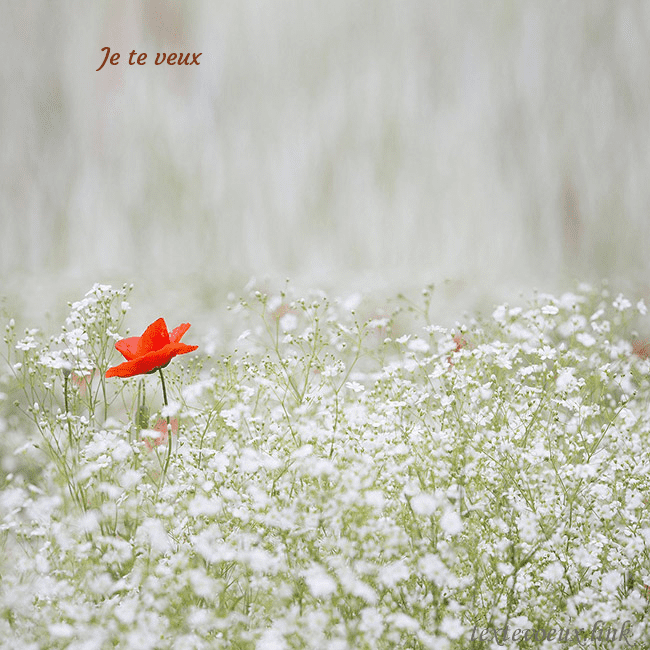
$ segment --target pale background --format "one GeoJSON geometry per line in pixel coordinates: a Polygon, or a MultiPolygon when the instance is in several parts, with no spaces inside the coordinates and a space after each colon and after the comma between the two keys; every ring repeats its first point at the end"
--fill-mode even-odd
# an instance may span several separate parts
{"type": "Polygon", "coordinates": [[[650,1],[511,1],[298,0],[215,2],[2,0],[0,12],[0,293],[35,311],[49,308],[60,292],[73,300],[94,282],[133,282],[149,295],[195,296],[213,310],[227,290],[243,287],[251,275],[285,278],[344,291],[409,288],[434,281],[444,299],[470,305],[518,288],[571,289],[574,279],[609,279],[647,296],[650,207],[650,1]],[[201,51],[200,66],[154,66],[155,53],[201,51]],[[98,71],[104,45],[121,54],[120,63],[98,71]],[[149,53],[146,66],[127,65],[132,50],[149,53]]]}

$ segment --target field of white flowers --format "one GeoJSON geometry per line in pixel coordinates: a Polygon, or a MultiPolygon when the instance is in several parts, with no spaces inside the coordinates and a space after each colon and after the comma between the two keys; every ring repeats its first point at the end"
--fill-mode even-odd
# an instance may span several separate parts
{"type": "Polygon", "coordinates": [[[650,648],[647,618],[650,577],[650,469],[649,352],[636,330],[647,328],[646,306],[606,290],[586,287],[559,297],[541,294],[447,330],[430,320],[430,288],[413,300],[398,298],[383,309],[360,295],[337,300],[317,291],[298,297],[288,288],[273,295],[255,291],[229,305],[227,336],[215,341],[189,328],[183,342],[200,347],[152,374],[106,378],[106,370],[120,361],[114,344],[129,335],[129,289],[95,285],[71,310],[61,332],[47,333],[18,326],[8,313],[5,323],[0,406],[0,647],[14,650],[47,648],[228,649],[249,650],[315,649],[612,648],[650,648]]]}

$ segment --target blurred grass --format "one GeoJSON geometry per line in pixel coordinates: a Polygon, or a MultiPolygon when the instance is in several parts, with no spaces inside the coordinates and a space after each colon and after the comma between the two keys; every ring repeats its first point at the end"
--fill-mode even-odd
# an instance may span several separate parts
{"type": "Polygon", "coordinates": [[[207,309],[224,290],[244,284],[251,274],[291,275],[308,283],[400,288],[450,280],[459,290],[482,296],[540,284],[552,290],[574,277],[593,280],[605,277],[641,285],[648,273],[650,130],[649,6],[639,0],[552,6],[532,0],[483,4],[410,2],[304,3],[286,0],[265,7],[253,2],[226,4],[140,0],[126,5],[104,2],[88,4],[8,1],[1,9],[0,106],[0,221],[0,293],[23,292],[21,299],[40,308],[43,282],[83,290],[96,281],[137,281],[148,287],[201,283],[207,309]],[[152,65],[129,67],[125,60],[132,49],[154,56],[157,51],[202,51],[201,65],[180,69],[152,65]],[[122,55],[121,64],[95,73],[105,45],[122,55]]]}

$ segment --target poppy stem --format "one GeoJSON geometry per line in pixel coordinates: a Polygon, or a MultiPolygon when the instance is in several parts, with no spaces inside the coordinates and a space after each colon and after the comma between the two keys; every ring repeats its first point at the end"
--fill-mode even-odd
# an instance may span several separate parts
{"type": "MultiPolygon", "coordinates": [[[[164,484],[165,479],[170,460],[172,447],[172,435],[169,415],[166,416],[167,426],[168,446],[167,453],[162,475],[160,487],[164,484]]],[[[163,401],[166,408],[168,406],[168,402],[164,377],[162,372],[162,368],[159,368],[159,373],[160,375],[163,393],[163,401]]]]}

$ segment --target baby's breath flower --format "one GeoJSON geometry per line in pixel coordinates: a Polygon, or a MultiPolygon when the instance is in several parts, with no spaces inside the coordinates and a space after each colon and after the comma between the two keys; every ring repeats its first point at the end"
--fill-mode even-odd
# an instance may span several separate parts
{"type": "Polygon", "coordinates": [[[430,347],[428,343],[419,338],[416,338],[408,342],[408,349],[414,352],[420,352],[425,353],[429,351],[430,347]]]}
{"type": "Polygon", "coordinates": [[[452,536],[456,535],[462,531],[462,521],[459,515],[456,511],[447,509],[440,519],[440,525],[446,535],[452,536]]]}
{"type": "Polygon", "coordinates": [[[613,302],[613,306],[616,310],[621,312],[626,310],[631,307],[631,302],[621,294],[619,294],[613,302]]]}
{"type": "Polygon", "coordinates": [[[576,340],[586,347],[591,347],[596,343],[596,339],[592,336],[585,332],[581,332],[576,335],[576,340]]]}
{"type": "Polygon", "coordinates": [[[304,577],[310,591],[315,598],[320,598],[330,596],[336,589],[336,583],[332,577],[326,572],[322,566],[314,564],[305,571],[304,577]]]}
{"type": "Polygon", "coordinates": [[[507,309],[507,305],[500,305],[494,310],[492,314],[492,318],[499,323],[502,324],[505,322],[506,311],[507,309]]]}
{"type": "Polygon", "coordinates": [[[19,350],[26,351],[37,348],[38,344],[35,339],[33,334],[30,333],[25,337],[16,343],[15,347],[19,350]]]}
{"type": "Polygon", "coordinates": [[[289,332],[294,330],[297,328],[298,322],[297,316],[294,314],[289,312],[280,318],[280,329],[284,332],[289,332]]]}

